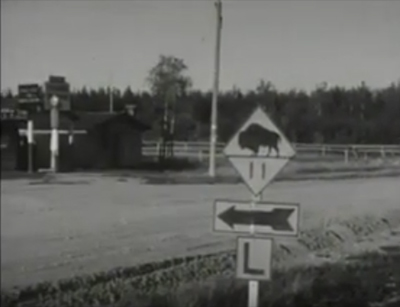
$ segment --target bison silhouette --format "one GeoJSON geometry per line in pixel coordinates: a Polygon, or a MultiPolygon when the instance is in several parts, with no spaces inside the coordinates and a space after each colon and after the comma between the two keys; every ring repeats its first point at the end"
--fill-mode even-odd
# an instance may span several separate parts
{"type": "Polygon", "coordinates": [[[238,139],[238,143],[241,149],[248,149],[252,151],[256,155],[258,154],[261,147],[268,147],[268,157],[270,154],[273,148],[279,158],[279,151],[278,144],[281,140],[279,134],[273,131],[271,131],[256,123],[250,125],[243,131],[239,133],[238,139]]]}

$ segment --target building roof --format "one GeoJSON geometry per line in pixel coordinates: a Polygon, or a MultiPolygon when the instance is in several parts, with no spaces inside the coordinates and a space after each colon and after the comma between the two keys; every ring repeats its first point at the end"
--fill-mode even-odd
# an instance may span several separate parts
{"type": "MultiPolygon", "coordinates": [[[[59,121],[59,128],[63,130],[69,130],[72,123],[75,130],[89,130],[99,126],[107,125],[111,123],[120,122],[127,122],[132,127],[137,130],[144,131],[151,129],[150,126],[140,121],[136,118],[125,113],[119,113],[115,114],[98,112],[60,112],[59,121]]],[[[50,129],[50,116],[49,112],[33,113],[31,117],[34,123],[34,129],[46,130],[50,129]]]]}
{"type": "Polygon", "coordinates": [[[132,128],[136,130],[143,131],[150,130],[152,126],[150,126],[135,118],[135,117],[124,112],[114,115],[112,115],[107,118],[103,118],[101,121],[97,122],[97,125],[104,126],[112,124],[119,122],[125,122],[129,124],[132,128]]]}

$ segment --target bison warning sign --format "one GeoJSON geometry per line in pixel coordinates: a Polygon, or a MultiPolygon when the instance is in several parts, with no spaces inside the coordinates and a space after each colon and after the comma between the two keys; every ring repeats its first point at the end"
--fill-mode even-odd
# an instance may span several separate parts
{"type": "Polygon", "coordinates": [[[224,153],[239,173],[247,185],[254,195],[259,195],[295,154],[295,152],[290,143],[265,112],[258,108],[250,117],[234,136],[224,149],[224,153]]]}

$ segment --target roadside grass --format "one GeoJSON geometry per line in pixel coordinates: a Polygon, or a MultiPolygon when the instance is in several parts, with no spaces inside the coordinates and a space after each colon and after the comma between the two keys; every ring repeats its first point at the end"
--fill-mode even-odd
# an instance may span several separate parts
{"type": "MultiPolygon", "coordinates": [[[[275,179],[276,181],[289,180],[320,179],[332,179],[337,176],[340,179],[363,178],[373,176],[400,176],[400,165],[395,165],[396,160],[363,160],[344,162],[346,161],[338,160],[327,161],[316,156],[315,159],[304,161],[296,159],[289,161],[287,165],[275,179]]],[[[216,175],[213,179],[207,175],[208,164],[186,159],[177,159],[174,163],[179,164],[182,160],[182,165],[193,163],[192,170],[166,170],[161,173],[152,172],[144,173],[126,173],[126,176],[139,177],[147,184],[201,184],[224,183],[229,184],[242,182],[242,179],[228,160],[226,158],[217,160],[216,169],[216,175]]]]}
{"type": "MultiPolygon", "coordinates": [[[[396,301],[400,304],[400,262],[391,256],[373,253],[363,255],[356,261],[331,264],[327,263],[320,266],[297,267],[292,269],[275,271],[271,281],[260,283],[259,306],[278,307],[312,306],[325,307],[369,307],[374,305],[386,307],[396,301]]],[[[182,285],[177,291],[160,293],[146,299],[133,297],[121,303],[118,307],[192,307],[216,307],[247,306],[247,283],[230,278],[217,278],[213,281],[193,283],[189,285],[182,285]]]]}
{"type": "MultiPolygon", "coordinates": [[[[106,177],[115,177],[120,179],[133,178],[142,179],[145,183],[154,184],[183,184],[240,183],[242,180],[227,158],[219,157],[216,161],[216,177],[211,179],[208,175],[208,160],[202,160],[191,158],[175,157],[161,164],[153,158],[152,159],[146,158],[140,166],[129,169],[99,170],[76,170],[77,173],[83,173],[87,174],[94,173],[106,177]]],[[[386,159],[351,159],[346,163],[342,157],[333,155],[329,156],[308,155],[302,154],[291,160],[276,178],[277,181],[284,180],[298,180],[309,179],[325,179],[319,176],[340,175],[338,179],[365,177],[369,174],[380,176],[379,172],[384,172],[391,176],[395,176],[400,175],[400,158],[386,159]]],[[[5,172],[1,171],[1,180],[26,179],[41,180],[44,182],[50,182],[49,178],[49,174],[43,173],[5,172]]]]}
{"type": "MultiPolygon", "coordinates": [[[[374,306],[389,307],[391,303],[400,298],[400,257],[393,255],[374,252],[363,254],[350,260],[345,260],[335,263],[325,263],[305,266],[303,265],[285,269],[280,268],[273,270],[272,280],[260,283],[259,302],[259,307],[293,307],[297,306],[340,307],[369,307],[374,306]]],[[[247,283],[234,278],[232,265],[227,272],[221,268],[208,277],[200,276],[209,268],[205,267],[199,268],[197,276],[192,276],[192,280],[181,279],[183,272],[175,274],[175,280],[164,278],[161,273],[157,279],[145,275],[140,277],[140,282],[128,278],[111,280],[96,286],[90,285],[82,282],[74,292],[59,288],[46,293],[44,287],[38,288],[36,295],[27,299],[12,300],[17,296],[2,291],[1,307],[41,306],[56,307],[62,306],[81,307],[101,306],[130,307],[217,307],[247,306],[247,283]]],[[[179,264],[180,271],[186,269],[179,264]]]]}

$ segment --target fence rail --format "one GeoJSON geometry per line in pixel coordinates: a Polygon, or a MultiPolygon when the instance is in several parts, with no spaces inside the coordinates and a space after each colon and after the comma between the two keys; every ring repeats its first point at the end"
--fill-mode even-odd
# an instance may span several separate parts
{"type": "MultiPolygon", "coordinates": [[[[294,143],[293,146],[299,155],[337,156],[347,162],[351,159],[370,158],[381,158],[400,157],[400,145],[379,145],[327,144],[314,144],[294,143]]],[[[200,160],[203,160],[209,156],[209,143],[204,141],[192,142],[175,141],[173,144],[174,155],[178,157],[196,157],[200,160]]],[[[161,143],[156,141],[143,141],[143,154],[146,156],[155,156],[158,154],[161,143]]],[[[224,143],[217,143],[216,150],[216,155],[219,157],[223,156],[224,143]]]]}

